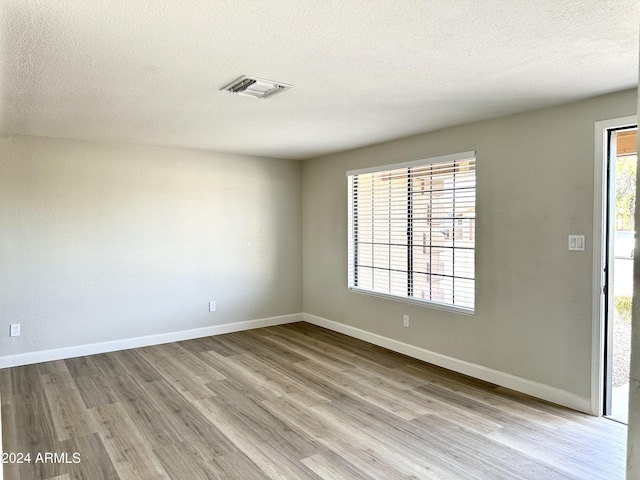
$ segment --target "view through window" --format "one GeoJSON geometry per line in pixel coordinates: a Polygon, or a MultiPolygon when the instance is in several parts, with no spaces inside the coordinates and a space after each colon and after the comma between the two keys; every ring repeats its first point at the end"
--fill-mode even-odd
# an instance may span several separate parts
{"type": "Polygon", "coordinates": [[[348,172],[349,196],[349,289],[402,298],[406,300],[432,303],[473,311],[475,304],[475,201],[476,197],[475,152],[459,154],[378,168],[348,172]]]}

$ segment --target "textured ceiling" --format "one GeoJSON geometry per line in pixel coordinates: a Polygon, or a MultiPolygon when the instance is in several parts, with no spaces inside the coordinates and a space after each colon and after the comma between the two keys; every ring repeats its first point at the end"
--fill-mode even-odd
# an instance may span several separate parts
{"type": "Polygon", "coordinates": [[[637,0],[370,0],[0,0],[0,133],[178,146],[283,158],[308,158],[461,123],[532,109],[637,86],[640,4],[637,0]],[[218,91],[241,74],[291,83],[295,88],[263,101],[218,91]]]}

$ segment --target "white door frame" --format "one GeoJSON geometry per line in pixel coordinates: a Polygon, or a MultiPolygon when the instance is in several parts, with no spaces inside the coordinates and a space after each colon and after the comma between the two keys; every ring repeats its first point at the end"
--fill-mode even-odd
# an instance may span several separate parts
{"type": "Polygon", "coordinates": [[[593,257],[593,305],[591,383],[591,414],[601,416],[603,411],[604,379],[604,360],[605,324],[604,313],[605,309],[603,288],[604,284],[603,266],[607,255],[605,238],[607,234],[607,199],[604,195],[608,190],[606,170],[608,161],[607,154],[607,133],[609,129],[614,129],[637,125],[638,115],[633,115],[595,122],[594,188],[593,257]]]}

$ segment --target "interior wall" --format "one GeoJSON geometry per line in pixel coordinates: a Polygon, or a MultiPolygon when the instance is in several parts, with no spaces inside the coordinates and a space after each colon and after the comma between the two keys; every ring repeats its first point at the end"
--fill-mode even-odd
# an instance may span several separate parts
{"type": "Polygon", "coordinates": [[[562,390],[588,400],[591,386],[593,229],[594,183],[594,122],[636,113],[636,90],[612,94],[561,106],[475,123],[306,161],[303,167],[303,242],[304,312],[440,354],[562,390]],[[421,159],[471,150],[477,153],[476,313],[469,316],[347,291],[347,170],[421,159]],[[568,234],[586,234],[586,252],[568,252],[568,234]],[[411,328],[402,328],[402,314],[410,314],[411,328]]]}
{"type": "MultiPolygon", "coordinates": [[[[631,365],[629,391],[627,454],[627,479],[640,478],[640,256],[636,255],[634,259],[634,266],[633,283],[634,287],[632,309],[632,326],[631,365]]],[[[640,200],[636,194],[635,205],[635,224],[640,226],[640,200]]],[[[636,185],[640,185],[640,169],[637,169],[636,185]]],[[[640,118],[640,90],[638,100],[638,118],[640,118]]],[[[640,152],[640,137],[636,137],[637,147],[640,152]]]]}
{"type": "Polygon", "coordinates": [[[300,162],[218,154],[190,150],[109,144],[29,137],[0,138],[0,266],[0,356],[4,356],[178,331],[302,312],[301,271],[301,221],[300,162]],[[9,338],[10,323],[21,323],[21,337],[9,338]],[[217,312],[208,313],[209,301],[217,301],[217,312]]]}

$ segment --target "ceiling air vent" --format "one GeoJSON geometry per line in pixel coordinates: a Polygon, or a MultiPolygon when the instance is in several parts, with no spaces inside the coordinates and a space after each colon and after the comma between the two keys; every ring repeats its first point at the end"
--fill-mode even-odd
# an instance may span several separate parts
{"type": "Polygon", "coordinates": [[[262,99],[293,87],[293,85],[253,77],[243,76],[221,89],[221,90],[246,96],[262,99]]]}

